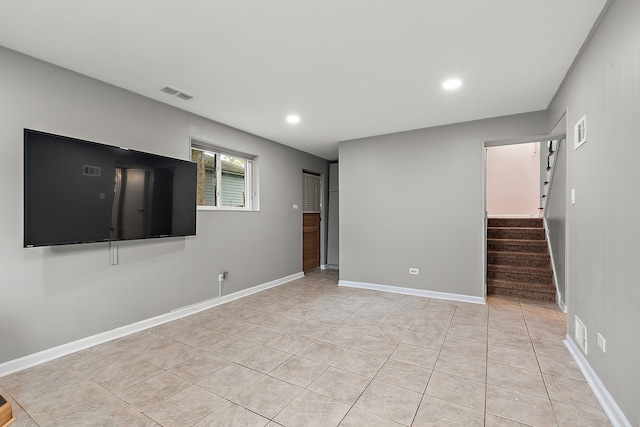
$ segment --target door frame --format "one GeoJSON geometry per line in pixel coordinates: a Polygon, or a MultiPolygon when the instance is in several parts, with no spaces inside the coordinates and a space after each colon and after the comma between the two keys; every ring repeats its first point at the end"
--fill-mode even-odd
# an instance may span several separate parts
{"type": "Polygon", "coordinates": [[[503,139],[483,140],[482,149],[483,149],[482,160],[482,168],[483,180],[482,193],[483,237],[482,249],[483,269],[483,294],[486,301],[487,287],[486,281],[487,277],[487,225],[488,221],[487,206],[487,148],[501,146],[544,141],[562,139],[567,134],[563,133],[555,133],[514,138],[503,139]]]}

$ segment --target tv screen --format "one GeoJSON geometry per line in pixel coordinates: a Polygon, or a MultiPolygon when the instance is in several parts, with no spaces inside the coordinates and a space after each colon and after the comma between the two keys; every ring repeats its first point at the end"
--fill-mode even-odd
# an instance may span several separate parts
{"type": "Polygon", "coordinates": [[[26,129],[24,133],[24,247],[28,247],[194,235],[196,231],[197,164],[193,162],[26,129]]]}

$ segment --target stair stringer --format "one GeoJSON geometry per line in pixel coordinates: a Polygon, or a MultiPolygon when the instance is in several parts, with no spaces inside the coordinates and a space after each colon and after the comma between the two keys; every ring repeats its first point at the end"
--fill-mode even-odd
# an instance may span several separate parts
{"type": "Polygon", "coordinates": [[[559,289],[557,276],[555,263],[553,253],[550,236],[548,230],[547,218],[543,216],[543,226],[545,231],[545,235],[550,258],[551,262],[551,267],[553,274],[553,282],[556,289],[556,303],[564,313],[567,313],[567,307],[564,301],[559,289]]]}

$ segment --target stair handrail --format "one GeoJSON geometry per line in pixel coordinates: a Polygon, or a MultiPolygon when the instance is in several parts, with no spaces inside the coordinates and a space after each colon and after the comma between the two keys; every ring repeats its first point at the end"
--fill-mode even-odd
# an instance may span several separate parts
{"type": "Polygon", "coordinates": [[[545,169],[545,179],[542,186],[542,193],[540,197],[540,208],[539,208],[541,216],[542,216],[546,209],[548,197],[551,191],[555,169],[555,167],[559,145],[563,139],[557,138],[559,139],[547,140],[547,165],[545,169]],[[555,150],[554,147],[554,142],[555,144],[555,150]]]}
{"type": "Polygon", "coordinates": [[[548,141],[547,162],[547,168],[545,172],[545,179],[543,183],[543,193],[541,196],[541,206],[540,210],[543,221],[551,264],[551,268],[553,273],[553,281],[556,288],[556,301],[563,311],[566,313],[566,307],[562,301],[564,297],[560,291],[551,241],[549,234],[549,230],[547,222],[546,211],[547,205],[551,192],[557,157],[561,143],[566,142],[565,136],[561,136],[556,139],[548,141]],[[554,148],[554,142],[555,144],[555,151],[554,148]]]}

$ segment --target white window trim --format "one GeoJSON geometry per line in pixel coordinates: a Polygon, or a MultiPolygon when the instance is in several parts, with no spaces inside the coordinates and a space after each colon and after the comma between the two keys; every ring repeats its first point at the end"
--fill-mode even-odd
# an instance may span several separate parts
{"type": "Polygon", "coordinates": [[[197,211],[237,211],[244,212],[259,211],[259,203],[258,184],[257,180],[258,174],[258,156],[248,154],[227,149],[198,138],[191,137],[189,144],[189,157],[191,160],[191,150],[194,149],[209,152],[216,155],[216,184],[216,202],[216,206],[197,205],[197,211]],[[221,186],[222,180],[221,155],[225,155],[245,160],[245,207],[225,206],[221,206],[221,186]]]}

